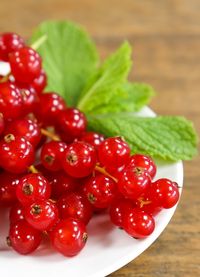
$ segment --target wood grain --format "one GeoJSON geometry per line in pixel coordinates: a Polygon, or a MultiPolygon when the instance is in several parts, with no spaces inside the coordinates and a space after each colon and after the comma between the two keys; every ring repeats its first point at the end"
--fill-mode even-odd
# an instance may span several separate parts
{"type": "MultiPolygon", "coordinates": [[[[193,121],[199,133],[200,131],[200,11],[200,0],[194,0],[116,0],[39,0],[17,0],[13,1],[1,0],[0,17],[0,31],[15,31],[26,37],[30,35],[35,26],[44,20],[51,19],[72,19],[84,25],[94,38],[96,42],[102,57],[114,50],[124,39],[128,39],[133,47],[134,68],[130,76],[131,80],[143,81],[152,84],[158,93],[151,106],[159,114],[179,114],[184,115],[193,121]]],[[[198,156],[194,161],[185,163],[185,185],[183,195],[178,209],[169,226],[156,242],[138,258],[110,276],[115,277],[191,277],[200,276],[200,222],[199,218],[200,200],[199,194],[200,166],[200,160],[198,156]]]]}

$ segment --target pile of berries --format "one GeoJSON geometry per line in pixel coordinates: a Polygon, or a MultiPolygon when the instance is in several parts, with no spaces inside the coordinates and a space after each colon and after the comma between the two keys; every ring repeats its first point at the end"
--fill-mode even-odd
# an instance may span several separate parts
{"type": "Polygon", "coordinates": [[[102,134],[87,131],[87,118],[79,109],[67,107],[63,98],[54,92],[43,92],[46,86],[47,78],[42,66],[42,59],[35,50],[27,46],[21,37],[12,33],[7,33],[0,36],[0,60],[10,63],[11,73],[7,76],[1,76],[0,81],[0,206],[10,207],[10,227],[7,242],[12,248],[21,254],[27,254],[36,250],[41,243],[43,236],[48,236],[54,248],[65,256],[73,256],[79,253],[85,245],[87,238],[86,226],[96,212],[107,213],[114,225],[125,230],[130,236],[138,239],[147,237],[154,231],[155,225],[154,216],[162,209],[168,209],[174,206],[179,198],[178,184],[168,179],[160,179],[153,182],[156,172],[156,165],[150,157],[140,154],[131,155],[130,146],[120,137],[105,138],[102,134]]]}

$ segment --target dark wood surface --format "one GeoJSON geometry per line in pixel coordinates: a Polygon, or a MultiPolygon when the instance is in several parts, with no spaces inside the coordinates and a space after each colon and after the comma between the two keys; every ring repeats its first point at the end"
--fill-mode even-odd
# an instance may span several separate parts
{"type": "MultiPolygon", "coordinates": [[[[15,31],[26,37],[30,36],[31,32],[36,25],[46,19],[71,19],[83,24],[91,34],[95,40],[102,57],[105,56],[118,46],[124,39],[128,39],[133,47],[133,54],[134,66],[130,78],[134,80],[147,82],[153,85],[158,93],[151,106],[158,114],[173,114],[184,115],[193,121],[199,133],[200,130],[200,0],[194,0],[78,0],[1,0],[0,7],[0,31],[15,31]]],[[[110,276],[115,277],[158,277],[193,277],[200,276],[200,222],[199,218],[200,200],[200,169],[199,156],[192,161],[184,163],[185,171],[184,190],[180,204],[169,226],[154,244],[138,258],[110,276]]]]}

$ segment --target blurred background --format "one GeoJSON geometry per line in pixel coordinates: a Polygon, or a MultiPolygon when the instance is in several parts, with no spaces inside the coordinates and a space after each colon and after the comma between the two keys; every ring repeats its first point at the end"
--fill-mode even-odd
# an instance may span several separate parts
{"type": "MultiPolygon", "coordinates": [[[[63,19],[72,20],[84,25],[96,42],[102,58],[114,50],[126,39],[130,42],[133,48],[133,69],[130,76],[130,80],[146,82],[152,85],[157,92],[157,96],[152,102],[151,107],[159,114],[176,114],[185,116],[193,121],[198,131],[200,131],[200,23],[200,0],[91,0],[0,0],[0,32],[11,31],[19,33],[23,37],[28,38],[36,26],[43,21],[48,19],[63,19]]],[[[125,277],[129,276],[140,277],[181,277],[200,276],[200,261],[199,257],[200,245],[199,237],[200,231],[200,223],[198,213],[200,207],[199,192],[199,182],[200,176],[199,157],[190,162],[185,163],[185,186],[181,202],[171,223],[155,244],[139,257],[128,265],[111,275],[113,277],[125,277]]]]}

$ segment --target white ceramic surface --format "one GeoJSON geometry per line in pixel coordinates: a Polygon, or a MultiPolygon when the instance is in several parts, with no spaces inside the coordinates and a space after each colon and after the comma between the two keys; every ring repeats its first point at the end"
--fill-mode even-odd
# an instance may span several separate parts
{"type": "MultiPolygon", "coordinates": [[[[167,225],[172,217],[176,208],[177,207],[167,210],[163,210],[156,218],[156,228],[153,234],[148,238],[141,240],[135,240],[130,237],[123,231],[114,227],[109,221],[108,215],[98,215],[88,224],[88,234],[89,236],[87,244],[83,251],[77,256],[73,258],[66,258],[57,253],[52,250],[47,242],[34,254],[27,256],[21,256],[7,248],[5,242],[5,238],[7,234],[7,227],[5,226],[6,216],[2,211],[0,214],[0,276],[5,277],[33,277],[37,276],[50,277],[103,277],[117,270],[134,259],[143,252],[156,240],[167,225]]],[[[156,178],[165,177],[169,178],[175,181],[181,186],[183,185],[183,169],[182,162],[165,164],[159,166],[156,178]]],[[[148,108],[144,108],[140,113],[141,116],[154,116],[154,113],[148,108]]]]}

